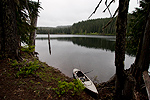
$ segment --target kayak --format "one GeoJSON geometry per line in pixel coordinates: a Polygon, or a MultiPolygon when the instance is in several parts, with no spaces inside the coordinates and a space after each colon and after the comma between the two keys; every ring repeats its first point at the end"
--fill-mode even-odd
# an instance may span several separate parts
{"type": "Polygon", "coordinates": [[[98,92],[93,82],[81,71],[80,70],[75,68],[74,70],[73,68],[73,76],[75,79],[79,79],[82,83],[84,86],[84,87],[93,92],[97,94],[98,94],[98,92]]]}

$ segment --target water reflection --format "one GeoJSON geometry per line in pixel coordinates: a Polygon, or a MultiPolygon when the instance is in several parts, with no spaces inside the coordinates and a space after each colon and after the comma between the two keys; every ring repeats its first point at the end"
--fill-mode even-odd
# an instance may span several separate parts
{"type": "MultiPolygon", "coordinates": [[[[109,36],[105,36],[106,38],[99,36],[92,38],[94,37],[89,37],[90,36],[86,37],[52,37],[51,40],[65,41],[69,41],[76,45],[81,46],[88,48],[100,49],[113,52],[115,51],[115,38],[114,36],[110,36],[109,38],[109,36]]],[[[130,55],[131,56],[135,56],[133,52],[132,51],[128,49],[126,52],[126,54],[130,55]]],[[[46,40],[49,38],[45,37],[39,37],[35,39],[39,40],[46,40]]]]}
{"type": "MultiPolygon", "coordinates": [[[[72,43],[76,45],[81,46],[88,48],[100,49],[108,51],[106,50],[108,50],[112,52],[115,51],[115,43],[114,39],[116,38],[107,38],[109,39],[105,38],[97,38],[83,37],[64,37],[58,38],[60,37],[56,38],[51,38],[51,40],[66,41],[72,42],[72,43]]],[[[46,40],[49,38],[43,37],[45,38],[40,37],[42,38],[37,38],[37,40],[46,40]]]]}
{"type": "MultiPolygon", "coordinates": [[[[109,36],[111,37],[103,36],[84,36],[78,35],[80,36],[64,35],[58,36],[54,35],[50,35],[50,45],[49,47],[48,40],[48,36],[46,35],[42,37],[38,36],[38,37],[36,40],[36,51],[40,53],[39,58],[40,60],[45,62],[50,65],[59,69],[68,76],[71,77],[72,77],[72,72],[73,68],[78,68],[82,70],[83,72],[87,72],[92,70],[94,70],[86,75],[92,78],[97,76],[97,77],[100,83],[102,81],[107,81],[115,72],[115,67],[114,63],[115,53],[114,54],[115,48],[115,37],[109,36]],[[49,55],[50,50],[51,48],[52,53],[53,51],[52,55],[49,55]]],[[[129,57],[131,56],[126,55],[125,66],[125,68],[129,68],[129,67],[134,60],[134,57],[129,57]]]]}

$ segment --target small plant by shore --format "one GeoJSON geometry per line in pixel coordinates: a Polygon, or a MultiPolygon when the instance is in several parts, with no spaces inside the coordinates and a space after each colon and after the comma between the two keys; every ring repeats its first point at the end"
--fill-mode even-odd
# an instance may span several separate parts
{"type": "Polygon", "coordinates": [[[21,62],[16,61],[18,60],[13,60],[11,65],[13,66],[11,67],[15,67],[16,70],[18,70],[16,74],[16,77],[21,77],[19,76],[27,77],[28,75],[35,74],[34,71],[38,69],[39,68],[39,64],[38,60],[35,59],[34,61],[30,61],[24,60],[21,62]]]}
{"type": "Polygon", "coordinates": [[[53,88],[53,89],[59,96],[59,97],[68,92],[69,91],[71,91],[72,95],[76,95],[74,94],[80,95],[85,88],[83,84],[82,84],[80,80],[75,80],[75,78],[73,82],[69,82],[69,83],[65,81],[61,82],[63,81],[58,81],[58,88],[53,88]]]}
{"type": "Polygon", "coordinates": [[[31,53],[35,51],[35,46],[31,46],[25,45],[26,46],[22,46],[21,51],[29,53],[31,53]]]}

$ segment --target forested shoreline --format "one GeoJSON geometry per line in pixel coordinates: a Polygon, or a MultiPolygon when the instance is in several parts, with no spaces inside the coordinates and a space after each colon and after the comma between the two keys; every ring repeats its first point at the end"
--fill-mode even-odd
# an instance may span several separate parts
{"type": "MultiPolygon", "coordinates": [[[[111,25],[108,25],[105,29],[104,26],[112,19],[110,18],[105,18],[91,19],[83,21],[78,21],[80,22],[75,23],[72,25],[65,26],[49,27],[37,27],[37,34],[45,34],[49,33],[54,34],[83,34],[88,35],[86,34],[95,35],[93,34],[100,35],[115,35],[116,33],[115,22],[116,24],[116,17],[115,17],[110,24],[111,25]]],[[[128,21],[130,25],[130,21],[132,17],[132,15],[131,14],[128,14],[128,21]]],[[[128,26],[127,30],[128,29],[127,31],[129,31],[129,25],[128,26]]]]}
{"type": "Polygon", "coordinates": [[[72,24],[74,25],[68,26],[64,26],[60,27],[62,26],[54,27],[38,27],[37,33],[40,34],[47,34],[48,32],[52,34],[87,34],[91,33],[104,34],[116,34],[114,33],[115,31],[115,26],[114,26],[116,18],[113,21],[109,27],[108,25],[108,28],[103,30],[102,28],[107,24],[108,21],[109,23],[110,18],[101,18],[99,19],[93,19],[79,22],[72,24]]]}
{"type": "MultiPolygon", "coordinates": [[[[22,99],[40,99],[44,100],[49,99],[65,99],[69,100],[72,99],[87,100],[91,100],[95,99],[88,95],[80,88],[76,89],[76,87],[83,86],[83,84],[74,84],[72,79],[71,81],[57,70],[37,60],[37,52],[35,52],[35,40],[37,19],[39,12],[41,8],[39,0],[37,2],[30,0],[1,0],[0,5],[0,14],[1,12],[0,21],[0,74],[0,82],[1,80],[0,89],[0,99],[22,99]],[[26,47],[22,47],[20,43],[25,43],[28,45],[26,47]]],[[[150,62],[150,0],[140,0],[140,8],[136,8],[136,10],[132,13],[133,17],[132,16],[128,16],[129,0],[119,0],[119,5],[115,12],[116,12],[113,16],[114,18],[111,24],[103,31],[103,27],[111,20],[109,18],[99,19],[93,19],[76,23],[71,26],[61,26],[54,28],[49,28],[45,31],[37,32],[40,33],[50,33],[73,34],[88,34],[111,35],[116,35],[115,52],[115,60],[114,62],[116,67],[116,71],[113,77],[109,81],[101,83],[96,86],[98,90],[98,99],[132,100],[148,100],[150,92],[149,86],[150,81],[148,73],[150,62]],[[134,63],[126,70],[124,65],[125,57],[125,53],[128,48],[134,51],[136,55],[134,63]],[[143,77],[144,74],[147,78],[143,77]],[[116,19],[114,16],[117,15],[116,19]]],[[[109,6],[116,0],[112,0],[107,7],[107,0],[100,0],[100,1],[92,14],[94,14],[100,5],[101,1],[105,1],[106,6],[106,10],[109,10],[109,6]]],[[[81,41],[77,41],[78,44],[81,41]]]]}

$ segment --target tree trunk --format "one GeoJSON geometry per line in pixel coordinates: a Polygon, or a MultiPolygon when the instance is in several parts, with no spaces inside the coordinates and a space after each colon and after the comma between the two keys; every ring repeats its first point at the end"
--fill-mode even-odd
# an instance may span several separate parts
{"type": "Polygon", "coordinates": [[[143,38],[142,45],[140,46],[137,54],[139,55],[136,56],[136,60],[134,64],[131,68],[131,72],[132,74],[135,78],[137,82],[136,87],[136,89],[139,89],[140,86],[142,81],[142,72],[144,71],[148,71],[149,65],[150,61],[149,63],[150,49],[150,11],[148,11],[148,15],[147,19],[146,23],[147,21],[146,25],[143,38]]]}
{"type": "Polygon", "coordinates": [[[135,86],[136,82],[133,76],[129,74],[125,76],[127,77],[125,79],[123,92],[124,100],[132,100],[134,98],[134,94],[135,86]]]}
{"type": "Polygon", "coordinates": [[[116,88],[115,86],[116,90],[116,97],[114,97],[118,100],[124,99],[122,97],[123,94],[122,94],[124,87],[125,78],[124,69],[125,51],[125,38],[126,34],[127,20],[127,16],[128,10],[129,0],[119,0],[119,9],[118,16],[116,24],[117,27],[116,32],[116,41],[115,54],[115,58],[116,74],[116,88]]]}
{"type": "Polygon", "coordinates": [[[149,75],[147,71],[144,71],[143,73],[143,77],[146,88],[149,100],[150,100],[150,79],[149,75]]]}
{"type": "MultiPolygon", "coordinates": [[[[30,33],[30,41],[29,44],[30,46],[35,46],[35,35],[36,35],[36,29],[35,29],[30,33]]],[[[32,13],[29,14],[30,15],[29,17],[30,17],[30,20],[31,20],[31,26],[33,26],[33,27],[37,27],[37,18],[38,18],[38,12],[36,12],[37,13],[37,16],[33,16],[31,15],[32,13]]],[[[39,0],[38,0],[38,4],[39,4],[39,0]]],[[[28,10],[31,10],[28,8],[28,10]]],[[[35,51],[33,52],[33,55],[35,51]]],[[[34,48],[35,49],[35,47],[34,48]]],[[[38,9],[38,8],[37,8],[38,9]]],[[[30,12],[30,11],[29,11],[30,12]]]]}
{"type": "MultiPolygon", "coordinates": [[[[35,46],[35,39],[36,29],[34,29],[30,34],[30,44],[28,45],[35,46]]],[[[29,18],[31,19],[31,26],[36,27],[37,25],[37,16],[33,18],[29,18]]]]}
{"type": "Polygon", "coordinates": [[[1,58],[3,53],[2,52],[2,31],[3,27],[2,29],[3,23],[3,9],[2,4],[4,3],[0,2],[0,15],[1,13],[0,20],[0,58],[1,58]]]}
{"type": "Polygon", "coordinates": [[[17,25],[16,21],[17,23],[16,16],[16,8],[14,0],[1,0],[0,5],[0,14],[1,12],[0,21],[0,53],[2,56],[3,57],[18,58],[19,46],[19,37],[17,33],[17,25]]]}

